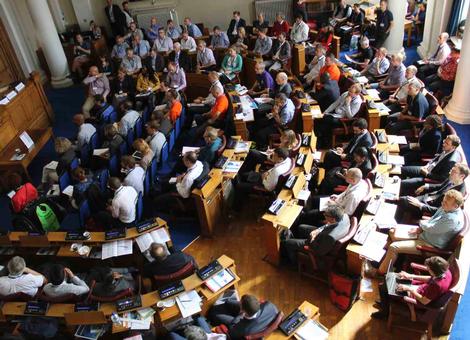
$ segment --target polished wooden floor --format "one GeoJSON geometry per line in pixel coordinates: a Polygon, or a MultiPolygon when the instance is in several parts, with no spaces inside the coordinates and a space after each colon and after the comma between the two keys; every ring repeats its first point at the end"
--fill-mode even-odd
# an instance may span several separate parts
{"type": "Polygon", "coordinates": [[[256,211],[249,210],[247,205],[242,214],[237,215],[234,219],[220,224],[213,238],[199,238],[185,250],[194,256],[199,263],[204,264],[224,253],[233,258],[237,266],[237,272],[241,279],[239,289],[240,294],[249,293],[261,298],[272,301],[285,313],[289,313],[303,301],[308,300],[320,308],[320,321],[330,329],[330,339],[396,339],[411,340],[425,338],[425,336],[417,332],[412,332],[394,327],[392,334],[387,331],[385,321],[378,321],[370,318],[370,314],[376,310],[373,305],[378,293],[375,281],[374,284],[374,292],[362,294],[362,299],[356,302],[349,312],[345,313],[336,308],[329,300],[327,285],[299,275],[296,271],[283,267],[277,268],[263,261],[264,247],[261,231],[256,221],[256,211]],[[245,209],[250,211],[245,213],[245,209]]]}

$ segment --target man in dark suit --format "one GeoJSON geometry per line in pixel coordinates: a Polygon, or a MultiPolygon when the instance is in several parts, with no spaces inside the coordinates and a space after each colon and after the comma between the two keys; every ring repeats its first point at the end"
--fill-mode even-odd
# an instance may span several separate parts
{"type": "Polygon", "coordinates": [[[338,206],[330,206],[324,211],[324,216],[326,220],[326,224],[319,226],[301,224],[293,230],[289,230],[285,240],[282,241],[281,246],[286,255],[289,262],[293,264],[297,263],[297,252],[303,249],[306,244],[316,255],[323,256],[332,251],[335,245],[336,241],[344,237],[348,233],[350,225],[349,215],[345,214],[342,208],[338,206]]]}
{"type": "Polygon", "coordinates": [[[324,111],[340,97],[340,91],[337,80],[331,80],[328,71],[320,75],[320,83],[322,84],[321,89],[311,93],[312,98],[318,102],[322,112],[324,111]]]}
{"type": "Polygon", "coordinates": [[[193,257],[182,252],[176,252],[168,255],[167,248],[163,245],[155,242],[151,244],[149,249],[150,255],[156,260],[145,264],[143,270],[143,275],[147,277],[152,277],[155,275],[169,275],[174,273],[181,269],[189,263],[193,264],[194,268],[198,268],[195,260],[193,257]]]}
{"type": "Polygon", "coordinates": [[[265,60],[264,62],[269,71],[275,71],[280,69],[284,67],[288,64],[291,57],[291,47],[290,43],[286,40],[287,38],[285,32],[281,32],[278,36],[278,38],[274,40],[271,53],[273,54],[271,60],[265,60]]]}
{"type": "Polygon", "coordinates": [[[153,72],[163,72],[163,71],[165,67],[165,62],[163,56],[160,55],[155,48],[152,48],[147,58],[144,59],[144,63],[147,67],[149,70],[153,70],[153,72]]]}
{"type": "Polygon", "coordinates": [[[231,44],[232,44],[237,40],[238,28],[242,27],[246,28],[246,24],[245,20],[240,17],[240,12],[238,11],[234,11],[233,14],[233,18],[230,22],[228,30],[227,29],[227,34],[229,38],[231,44]]]}
{"type": "Polygon", "coordinates": [[[209,319],[213,325],[218,325],[223,324],[228,327],[230,340],[242,340],[245,336],[258,333],[266,329],[275,319],[279,311],[275,305],[268,301],[262,303],[255,297],[247,294],[242,296],[240,302],[233,300],[226,301],[224,304],[213,306],[209,311],[209,319]]]}
{"type": "Polygon", "coordinates": [[[181,46],[179,42],[175,42],[173,46],[173,50],[169,54],[168,58],[170,62],[174,62],[182,68],[187,73],[191,72],[191,61],[189,56],[187,53],[187,51],[181,50],[181,46]]]}
{"type": "Polygon", "coordinates": [[[368,126],[367,121],[363,118],[359,118],[352,123],[352,127],[354,135],[348,144],[344,148],[340,147],[333,150],[329,150],[325,155],[324,162],[324,167],[326,171],[341,165],[341,161],[353,161],[353,156],[354,150],[359,147],[369,148],[373,145],[373,141],[371,136],[368,130],[367,131],[368,126]]]}
{"type": "Polygon", "coordinates": [[[121,10],[118,5],[113,4],[113,0],[107,0],[107,5],[104,10],[110,24],[112,30],[113,36],[120,35],[125,35],[127,31],[126,18],[125,14],[121,10]]]}
{"type": "Polygon", "coordinates": [[[442,149],[443,151],[435,157],[424,166],[404,166],[401,170],[401,177],[404,178],[401,182],[400,193],[403,195],[412,195],[417,188],[425,184],[425,179],[429,179],[442,182],[448,177],[449,172],[455,164],[462,161],[460,152],[456,150],[461,143],[460,138],[456,135],[448,135],[443,143],[442,149]]]}
{"type": "Polygon", "coordinates": [[[415,218],[421,218],[424,213],[432,215],[437,212],[442,202],[446,192],[453,189],[458,191],[465,195],[466,191],[465,182],[464,182],[470,171],[467,165],[462,163],[456,163],[449,173],[449,178],[440,184],[426,184],[418,188],[415,192],[418,196],[417,197],[405,196],[400,197],[398,201],[398,208],[395,215],[395,219],[399,222],[403,222],[406,213],[415,218]]]}

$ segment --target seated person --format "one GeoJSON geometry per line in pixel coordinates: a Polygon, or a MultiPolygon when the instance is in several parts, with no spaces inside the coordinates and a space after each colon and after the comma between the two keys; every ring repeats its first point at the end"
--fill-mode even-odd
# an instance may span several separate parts
{"type": "Polygon", "coordinates": [[[246,197],[255,187],[260,186],[266,190],[271,192],[275,190],[280,176],[284,174],[291,168],[293,160],[289,156],[288,150],[284,148],[275,148],[272,159],[274,166],[270,169],[262,173],[253,171],[251,171],[244,173],[240,173],[232,180],[234,187],[234,196],[233,211],[239,211],[246,197]]]}
{"type": "Polygon", "coordinates": [[[182,50],[181,45],[179,42],[175,42],[173,46],[173,50],[169,53],[168,57],[168,61],[173,62],[183,69],[186,72],[191,72],[192,68],[192,64],[189,56],[186,50],[182,50]]]}
{"type": "Polygon", "coordinates": [[[294,24],[291,29],[290,34],[290,39],[294,44],[298,44],[307,41],[309,37],[309,27],[303,20],[303,16],[299,14],[295,16],[295,20],[294,24]]]}
{"type": "Polygon", "coordinates": [[[173,49],[173,41],[171,38],[166,36],[165,29],[161,26],[158,30],[158,36],[154,41],[153,49],[154,48],[156,49],[158,53],[167,54],[173,49]]]}
{"type": "Polygon", "coordinates": [[[173,20],[169,19],[168,21],[167,19],[167,27],[166,32],[167,36],[174,40],[176,40],[180,38],[182,32],[180,26],[174,24],[173,20]]]}
{"type": "Polygon", "coordinates": [[[158,53],[156,49],[152,48],[149,53],[148,57],[144,60],[144,62],[148,69],[154,72],[163,72],[163,71],[165,67],[165,62],[163,56],[162,56],[158,53]]]}
{"type": "Polygon", "coordinates": [[[140,36],[136,35],[137,36],[134,36],[132,45],[134,50],[134,54],[138,56],[143,60],[149,55],[151,49],[150,46],[149,42],[146,40],[142,40],[140,36]]]}
{"type": "Polygon", "coordinates": [[[417,143],[411,143],[400,147],[400,154],[405,158],[405,164],[410,165],[420,164],[422,154],[433,155],[438,153],[442,143],[442,138],[443,130],[442,121],[439,115],[434,114],[427,117],[419,134],[417,143]]]}
{"type": "Polygon", "coordinates": [[[125,70],[127,75],[136,75],[141,71],[142,65],[140,56],[134,55],[134,52],[132,48],[127,48],[126,51],[126,55],[122,60],[121,65],[124,69],[125,70]]]}
{"type": "Polygon", "coordinates": [[[150,246],[149,251],[150,254],[155,261],[144,264],[143,271],[143,275],[147,277],[152,277],[155,275],[160,275],[158,276],[174,274],[184,267],[189,263],[193,263],[195,269],[197,266],[195,259],[192,256],[180,251],[175,252],[168,254],[167,246],[162,244],[153,242],[150,246]]]}
{"type": "Polygon", "coordinates": [[[223,49],[228,48],[230,44],[229,39],[226,33],[222,31],[221,30],[219,26],[214,26],[212,35],[209,47],[210,49],[214,49],[218,48],[223,49]]]}
{"type": "Polygon", "coordinates": [[[77,157],[75,147],[68,138],[62,137],[56,137],[54,143],[54,148],[56,153],[59,157],[58,164],[55,170],[45,167],[43,168],[42,181],[43,184],[49,184],[58,183],[59,177],[66,171],[70,170],[70,165],[75,158],[77,157]]]}
{"type": "Polygon", "coordinates": [[[235,48],[231,47],[227,49],[227,53],[224,58],[222,62],[220,71],[228,82],[231,82],[242,70],[243,64],[243,60],[240,54],[238,54],[235,48]]]}
{"type": "Polygon", "coordinates": [[[371,88],[379,89],[379,94],[381,99],[383,100],[388,98],[391,92],[394,92],[405,80],[405,71],[406,69],[403,63],[403,56],[400,52],[392,55],[391,59],[391,63],[388,71],[388,75],[381,82],[377,83],[370,84],[371,88]]]}
{"type": "Polygon", "coordinates": [[[188,31],[183,29],[182,34],[182,36],[180,42],[182,50],[184,50],[190,52],[195,52],[197,48],[197,45],[195,39],[189,35],[188,31]]]}
{"type": "MultiPolygon", "coordinates": [[[[319,79],[322,74],[326,72],[330,74],[330,79],[339,82],[340,76],[341,76],[341,72],[337,64],[336,63],[336,59],[334,55],[335,54],[328,52],[325,56],[325,62],[323,67],[321,67],[318,77],[314,82],[319,83],[319,79]]],[[[316,86],[317,88],[320,86],[316,86]]]]}
{"type": "Polygon", "coordinates": [[[356,69],[361,70],[362,70],[368,66],[371,61],[372,61],[374,56],[374,52],[372,48],[370,47],[368,38],[364,36],[360,41],[358,51],[359,52],[348,56],[353,60],[352,64],[356,69]]]}
{"type": "Polygon", "coordinates": [[[318,190],[319,194],[324,195],[331,195],[333,192],[335,187],[342,185],[348,185],[345,181],[345,175],[348,169],[353,168],[357,168],[361,170],[364,180],[372,169],[369,152],[367,148],[362,146],[360,147],[355,147],[353,154],[353,159],[348,167],[343,167],[339,166],[331,169],[326,173],[324,178],[320,185],[318,190]]]}
{"type": "Polygon", "coordinates": [[[280,143],[275,144],[270,146],[264,153],[256,149],[250,149],[248,154],[244,161],[242,166],[238,172],[243,173],[256,170],[256,165],[262,165],[266,163],[270,163],[270,165],[273,165],[272,157],[274,153],[275,148],[285,148],[291,153],[294,148],[298,146],[299,142],[295,133],[293,130],[288,129],[282,131],[280,137],[280,143]]]}
{"type": "Polygon", "coordinates": [[[85,123],[85,116],[82,114],[77,114],[73,116],[73,123],[78,127],[77,140],[77,149],[80,151],[85,144],[89,144],[92,136],[96,133],[96,129],[93,125],[89,123],[85,123]]]}
{"type": "Polygon", "coordinates": [[[12,209],[14,213],[19,213],[32,201],[36,200],[38,197],[38,192],[34,185],[29,182],[24,183],[22,177],[18,173],[14,172],[10,172],[6,174],[6,181],[9,192],[13,190],[14,194],[11,198],[11,203],[12,209]]]}
{"type": "Polygon", "coordinates": [[[288,234],[285,239],[281,241],[281,249],[283,249],[290,263],[297,264],[297,252],[303,250],[305,245],[318,256],[322,256],[328,254],[334,247],[336,242],[348,234],[350,226],[350,220],[348,215],[344,213],[341,207],[337,206],[329,206],[324,213],[326,223],[322,225],[312,225],[302,224],[294,228],[288,230],[288,234]]]}
{"type": "Polygon", "coordinates": [[[126,56],[126,51],[129,47],[128,43],[125,40],[123,36],[117,35],[115,39],[116,43],[113,47],[111,53],[111,58],[112,58],[119,63],[120,63],[122,59],[126,56]]]}
{"type": "Polygon", "coordinates": [[[86,194],[88,189],[93,183],[92,176],[87,175],[86,170],[80,166],[77,166],[72,172],[72,177],[75,182],[73,185],[73,190],[71,204],[75,209],[78,209],[80,205],[86,198],[86,194]]]}
{"type": "Polygon", "coordinates": [[[427,183],[416,190],[415,193],[418,197],[406,196],[400,197],[398,201],[398,208],[395,215],[395,219],[399,222],[402,222],[405,214],[411,215],[414,218],[421,218],[424,213],[432,214],[436,213],[440,206],[446,192],[453,189],[464,195],[466,194],[465,180],[469,174],[469,170],[468,166],[462,163],[456,163],[449,173],[449,178],[439,184],[435,184],[427,183]]]}
{"type": "Polygon", "coordinates": [[[403,166],[401,169],[401,175],[403,179],[401,182],[400,191],[401,195],[410,195],[419,187],[425,183],[425,179],[431,179],[440,182],[444,181],[447,177],[450,171],[455,164],[462,161],[460,153],[456,150],[460,144],[460,138],[456,135],[448,135],[442,144],[442,152],[436,156],[424,166],[403,166]]]}
{"type": "Polygon", "coordinates": [[[194,325],[185,326],[182,330],[174,330],[169,333],[168,338],[171,340],[203,340],[207,339],[222,340],[226,340],[226,335],[213,333],[207,321],[204,317],[200,316],[194,320],[194,325]]]}
{"type": "Polygon", "coordinates": [[[49,297],[58,298],[62,297],[68,294],[73,294],[79,296],[85,294],[89,292],[89,288],[85,281],[84,281],[77,276],[68,268],[58,263],[54,263],[51,267],[49,274],[50,278],[50,282],[45,285],[43,289],[43,293],[49,297]]]}
{"type": "Polygon", "coordinates": [[[223,129],[225,126],[225,116],[228,109],[229,102],[227,97],[223,91],[218,87],[213,87],[211,91],[212,95],[216,98],[216,100],[210,111],[197,116],[195,118],[198,126],[195,133],[197,139],[202,135],[205,130],[207,126],[211,126],[215,128],[223,129]]]}
{"type": "Polygon", "coordinates": [[[136,22],[133,21],[129,23],[129,29],[127,33],[124,37],[124,38],[130,45],[134,36],[139,35],[142,40],[144,39],[143,31],[139,28],[137,26],[136,22]]]}
{"type": "Polygon", "coordinates": [[[218,130],[210,126],[208,126],[205,131],[203,136],[205,145],[201,147],[198,151],[198,159],[199,161],[208,163],[211,167],[217,159],[217,153],[219,149],[222,145],[222,139],[218,135],[218,130]]]}
{"type": "Polygon", "coordinates": [[[455,236],[460,232],[463,227],[464,219],[463,212],[461,207],[465,201],[461,193],[455,190],[448,190],[445,195],[440,208],[437,211],[429,220],[422,220],[416,228],[410,231],[410,239],[406,240],[395,240],[393,230],[390,235],[392,242],[388,247],[386,254],[380,265],[378,272],[381,274],[385,273],[390,263],[394,264],[399,254],[411,254],[422,255],[421,251],[415,247],[421,245],[434,247],[440,249],[445,249],[455,236]]]}
{"type": "Polygon", "coordinates": [[[39,288],[43,286],[43,284],[47,283],[47,279],[41,274],[27,267],[24,259],[19,256],[15,256],[10,259],[7,265],[8,272],[8,276],[0,277],[0,295],[5,296],[11,295],[17,293],[23,293],[31,296],[35,296],[39,288]]]}
{"type": "Polygon", "coordinates": [[[211,71],[216,69],[216,62],[212,49],[206,47],[206,42],[203,40],[199,40],[197,44],[197,70],[200,70],[211,71]]]}
{"type": "Polygon", "coordinates": [[[177,120],[180,116],[183,108],[180,100],[179,99],[180,97],[177,91],[173,89],[171,89],[166,92],[165,97],[168,107],[168,109],[164,109],[163,112],[167,115],[171,122],[173,126],[175,125],[177,120]]]}
{"type": "Polygon", "coordinates": [[[144,190],[144,186],[145,170],[140,166],[136,162],[135,158],[126,154],[124,157],[123,155],[120,162],[121,166],[121,173],[125,175],[123,182],[123,186],[129,186],[135,189],[136,193],[141,193],[143,196],[144,190]]]}
{"type": "Polygon", "coordinates": [[[160,124],[155,120],[150,120],[145,126],[146,131],[148,136],[145,140],[154,154],[158,162],[160,159],[161,151],[166,141],[166,137],[160,130],[160,124]]]}
{"type": "Polygon", "coordinates": [[[167,107],[163,110],[156,110],[153,112],[150,119],[156,121],[159,126],[159,130],[165,137],[167,140],[170,136],[170,134],[174,127],[167,113],[169,109],[167,103],[167,107]]]}
{"type": "Polygon", "coordinates": [[[149,167],[154,156],[154,154],[152,150],[145,140],[141,138],[137,138],[139,139],[134,140],[132,146],[134,150],[140,153],[140,156],[139,165],[145,170],[149,167]]]}
{"type": "Polygon", "coordinates": [[[281,129],[285,129],[292,120],[295,112],[295,106],[292,101],[283,93],[276,94],[274,105],[272,108],[272,112],[264,117],[262,117],[258,114],[256,118],[256,128],[255,139],[257,146],[257,148],[261,150],[267,147],[269,138],[270,135],[276,133],[281,129]]]}
{"type": "Polygon", "coordinates": [[[342,126],[341,119],[343,118],[352,119],[359,111],[362,105],[361,88],[361,84],[352,84],[348,91],[343,93],[340,97],[323,112],[323,118],[319,119],[316,119],[314,127],[316,136],[318,137],[317,142],[317,148],[321,148],[330,144],[331,138],[331,132],[334,128],[342,126]]]}
{"type": "Polygon", "coordinates": [[[346,145],[342,147],[338,147],[333,150],[330,150],[325,154],[323,167],[328,170],[341,165],[341,161],[353,161],[353,154],[356,149],[360,147],[364,147],[368,149],[373,145],[373,141],[370,133],[368,130],[368,126],[367,122],[364,118],[360,118],[353,121],[352,125],[353,137],[346,145]]]}
{"type": "Polygon", "coordinates": [[[117,73],[117,77],[114,78],[111,85],[112,91],[114,97],[113,104],[116,108],[123,101],[127,99],[133,100],[135,96],[136,88],[136,83],[135,79],[131,76],[127,75],[125,68],[120,67],[117,73]]]}
{"type": "Polygon", "coordinates": [[[232,43],[233,43],[236,38],[237,34],[237,29],[241,27],[246,27],[246,22],[245,20],[241,18],[240,13],[239,11],[233,11],[233,17],[231,21],[227,30],[227,34],[231,44],[232,43]]]}
{"type": "Polygon", "coordinates": [[[84,40],[82,34],[75,34],[75,44],[73,48],[74,59],[73,60],[71,70],[75,75],[76,73],[81,80],[83,76],[82,66],[90,60],[89,57],[91,53],[91,45],[89,40],[84,40]]]}
{"type": "Polygon", "coordinates": [[[151,108],[155,107],[156,99],[156,93],[160,88],[160,81],[157,72],[152,72],[148,69],[146,65],[144,65],[141,72],[138,77],[137,82],[136,88],[138,92],[141,96],[137,96],[136,101],[138,102],[147,103],[151,108]]]}
{"type": "Polygon", "coordinates": [[[245,294],[241,298],[240,302],[233,300],[229,300],[222,304],[213,306],[209,311],[209,319],[212,324],[218,325],[223,324],[228,327],[229,335],[230,339],[242,339],[246,336],[258,333],[266,329],[275,319],[279,311],[275,305],[268,301],[262,303],[254,296],[245,294]]]}
{"type": "Polygon", "coordinates": [[[90,275],[90,279],[94,279],[96,283],[92,291],[93,296],[105,297],[109,297],[117,295],[125,290],[130,289],[134,292],[137,286],[136,282],[128,268],[117,268],[106,267],[102,268],[92,268],[90,275]]]}
{"type": "Polygon", "coordinates": [[[99,73],[102,73],[106,75],[107,76],[114,74],[114,66],[112,62],[111,62],[106,54],[100,55],[100,61],[98,66],[99,70],[99,73]]]}
{"type": "MultiPolygon", "coordinates": [[[[412,280],[412,284],[399,284],[395,287],[397,291],[406,292],[408,296],[416,300],[423,305],[428,305],[437,300],[443,295],[449,291],[452,280],[452,274],[449,268],[448,262],[439,256],[434,256],[426,259],[424,263],[430,275],[420,275],[412,274],[402,271],[398,275],[398,279],[412,280]]],[[[390,299],[386,282],[379,284],[380,300],[377,306],[379,311],[372,313],[371,317],[375,319],[388,319],[390,299]]]]}
{"type": "Polygon", "coordinates": [[[269,28],[269,21],[267,21],[263,12],[259,12],[257,15],[257,20],[254,20],[253,23],[253,34],[256,35],[259,31],[260,29],[267,28],[265,29],[269,28]]]}
{"type": "Polygon", "coordinates": [[[269,71],[276,71],[286,66],[291,58],[291,47],[290,43],[286,39],[286,33],[281,32],[278,37],[273,43],[272,49],[271,51],[272,55],[271,60],[265,60],[264,62],[269,71]]]}
{"type": "Polygon", "coordinates": [[[359,3],[353,4],[352,13],[343,25],[338,27],[337,32],[341,39],[342,49],[346,48],[347,50],[350,46],[351,36],[359,29],[361,28],[364,22],[365,18],[365,12],[361,8],[359,3]],[[345,26],[352,28],[348,30],[340,29],[345,26]]]}
{"type": "Polygon", "coordinates": [[[330,79],[330,74],[326,72],[320,76],[320,83],[321,87],[315,92],[311,93],[312,98],[317,101],[322,111],[323,112],[335,102],[340,96],[340,89],[337,81],[330,79]]]}
{"type": "MultiPolygon", "coordinates": [[[[285,94],[286,98],[290,98],[292,91],[292,87],[288,79],[288,75],[284,72],[278,72],[275,78],[275,83],[273,91],[268,91],[268,93],[260,95],[263,98],[270,98],[274,99],[279,94],[285,94]]],[[[265,119],[265,116],[272,111],[273,105],[271,101],[270,102],[259,104],[258,108],[255,112],[255,120],[259,120],[261,118],[262,123],[265,119]]],[[[260,126],[264,126],[261,123],[260,126]]]]}
{"type": "Polygon", "coordinates": [[[186,81],[186,77],[185,73],[183,69],[173,62],[168,62],[168,71],[165,82],[162,86],[162,91],[168,91],[169,89],[173,89],[177,91],[184,91],[187,85],[186,81]]]}
{"type": "Polygon", "coordinates": [[[240,27],[237,29],[238,33],[232,47],[236,49],[238,54],[244,54],[248,51],[248,47],[249,41],[245,28],[246,27],[240,27]]]}
{"type": "Polygon", "coordinates": [[[408,94],[405,107],[403,108],[401,112],[394,113],[388,116],[387,121],[386,130],[388,134],[395,135],[400,134],[402,130],[412,129],[413,125],[411,122],[423,120],[429,114],[429,104],[426,98],[422,92],[420,86],[414,83],[408,84],[408,94]]]}
{"type": "Polygon", "coordinates": [[[200,37],[203,35],[201,31],[197,25],[193,23],[189,17],[185,17],[183,23],[183,34],[185,30],[187,31],[190,37],[195,38],[195,39],[200,37]]]}
{"type": "Polygon", "coordinates": [[[203,163],[197,159],[197,154],[194,152],[188,152],[183,155],[183,163],[186,167],[186,171],[176,177],[176,183],[169,183],[162,189],[162,193],[153,198],[153,204],[157,212],[169,212],[175,209],[179,197],[185,199],[190,197],[194,181],[203,173],[204,167],[203,163]]]}
{"type": "Polygon", "coordinates": [[[97,124],[99,124],[109,121],[110,117],[110,113],[106,113],[104,116],[104,112],[108,109],[110,105],[106,102],[102,96],[98,95],[94,96],[95,101],[94,105],[90,110],[90,116],[89,121],[87,120],[85,121],[97,124]]]}
{"type": "Polygon", "coordinates": [[[90,117],[90,109],[94,106],[95,102],[94,98],[97,94],[103,97],[106,102],[107,98],[110,91],[109,81],[106,75],[98,72],[98,67],[94,66],[91,66],[87,77],[83,79],[83,84],[88,87],[87,94],[85,101],[82,106],[82,112],[86,119],[90,117]]]}
{"type": "Polygon", "coordinates": [[[158,30],[160,27],[160,25],[159,25],[156,17],[152,17],[150,20],[150,24],[149,28],[145,32],[147,37],[152,44],[153,44],[153,42],[158,36],[158,30]]]}
{"type": "Polygon", "coordinates": [[[405,105],[408,94],[408,84],[414,83],[421,88],[425,87],[424,86],[423,82],[416,77],[417,69],[414,65],[411,65],[406,68],[405,75],[405,79],[395,91],[384,103],[392,112],[397,112],[402,109],[401,105],[405,105]]]}
{"type": "Polygon", "coordinates": [[[136,205],[138,197],[138,194],[134,188],[130,186],[123,186],[120,179],[116,177],[110,177],[108,181],[108,186],[113,194],[111,202],[107,204],[106,211],[102,211],[96,214],[95,219],[98,225],[107,229],[120,228],[125,228],[134,225],[136,218],[136,205]]]}
{"type": "Polygon", "coordinates": [[[369,80],[374,81],[375,77],[379,76],[386,73],[390,66],[390,62],[386,57],[388,52],[386,48],[382,47],[377,50],[377,51],[373,60],[361,71],[361,75],[366,76],[369,80]]]}
{"type": "Polygon", "coordinates": [[[121,144],[125,142],[123,138],[118,132],[116,126],[113,124],[107,124],[104,128],[104,135],[105,139],[102,145],[102,148],[108,148],[109,150],[110,155],[115,155],[120,153],[120,148],[121,144]]]}
{"type": "Polygon", "coordinates": [[[334,33],[334,28],[330,25],[327,23],[322,23],[319,30],[314,43],[315,46],[320,45],[324,47],[326,51],[329,51],[333,39],[334,33]]]}
{"type": "Polygon", "coordinates": [[[267,28],[263,28],[258,31],[258,37],[256,40],[255,45],[253,50],[253,54],[256,56],[264,56],[268,55],[271,51],[272,47],[272,40],[271,38],[267,36],[267,28]]]}
{"type": "Polygon", "coordinates": [[[436,72],[438,68],[447,58],[451,54],[451,49],[447,42],[449,38],[449,34],[446,32],[442,32],[437,38],[437,42],[438,46],[434,53],[427,58],[423,59],[424,64],[420,65],[417,61],[415,65],[418,69],[418,78],[423,79],[432,74],[436,72]]]}
{"type": "Polygon", "coordinates": [[[251,89],[249,89],[248,94],[252,96],[257,97],[263,95],[269,95],[270,92],[274,92],[275,87],[273,78],[269,72],[265,70],[265,64],[262,62],[256,62],[254,70],[256,74],[256,80],[251,89]]]}
{"type": "Polygon", "coordinates": [[[133,109],[133,105],[132,102],[127,100],[121,104],[121,111],[125,113],[124,114],[121,119],[118,123],[115,123],[117,127],[119,133],[124,137],[126,137],[130,129],[134,129],[136,123],[138,118],[140,118],[140,116],[139,112],[138,112],[133,109]]]}
{"type": "Polygon", "coordinates": [[[460,59],[460,51],[453,46],[450,54],[445,60],[438,68],[436,73],[430,75],[424,79],[425,84],[430,92],[435,93],[439,90],[445,95],[449,95],[453,91],[454,83],[456,77],[458,64],[460,59]]]}
{"type": "Polygon", "coordinates": [[[281,32],[285,32],[287,37],[291,26],[289,24],[285,19],[285,15],[281,12],[277,12],[276,15],[275,20],[273,24],[272,30],[272,34],[274,37],[278,37],[281,32]]]}
{"type": "Polygon", "coordinates": [[[339,0],[332,17],[332,21],[334,22],[337,27],[341,26],[347,22],[352,13],[352,7],[348,4],[347,4],[345,0],[339,0]]]}
{"type": "MultiPolygon", "coordinates": [[[[342,208],[345,214],[352,216],[355,212],[360,202],[367,196],[369,188],[367,182],[361,178],[363,178],[361,170],[357,168],[352,168],[347,170],[345,176],[345,180],[348,185],[347,189],[339,195],[330,195],[326,206],[336,206],[342,208]]],[[[297,221],[299,224],[318,225],[324,218],[323,213],[317,209],[312,209],[306,212],[302,212],[297,221]]]]}
{"type": "Polygon", "coordinates": [[[308,66],[309,71],[304,77],[305,84],[308,86],[312,85],[313,81],[319,77],[321,68],[324,66],[325,62],[325,57],[326,49],[320,44],[315,47],[315,54],[308,66]]]}

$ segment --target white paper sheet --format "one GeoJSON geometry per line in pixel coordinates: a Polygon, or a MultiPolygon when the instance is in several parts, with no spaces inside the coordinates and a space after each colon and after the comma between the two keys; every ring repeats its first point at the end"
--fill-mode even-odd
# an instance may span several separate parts
{"type": "Polygon", "coordinates": [[[323,340],[328,339],[328,331],[325,327],[314,320],[310,319],[301,326],[295,333],[295,337],[302,340],[323,340]]]}
{"type": "Polygon", "coordinates": [[[373,261],[380,262],[386,251],[384,248],[386,244],[388,239],[388,235],[386,234],[371,230],[368,235],[363,245],[360,249],[360,254],[368,259],[373,261]]]}
{"type": "Polygon", "coordinates": [[[200,306],[202,300],[195,290],[190,291],[181,294],[176,297],[176,302],[181,312],[183,319],[190,316],[201,312],[201,304],[200,306]]]}
{"type": "Polygon", "coordinates": [[[328,207],[329,197],[321,197],[319,203],[319,210],[322,211],[326,211],[324,210],[328,207]]]}
{"type": "Polygon", "coordinates": [[[73,195],[73,186],[71,185],[67,186],[62,192],[64,194],[70,197],[74,196],[73,195]]]}
{"type": "Polygon", "coordinates": [[[193,152],[199,151],[200,148],[199,147],[195,147],[183,146],[182,151],[182,153],[183,155],[188,152],[195,151],[193,152]]]}
{"type": "Polygon", "coordinates": [[[26,131],[24,131],[20,136],[21,141],[22,141],[28,150],[29,150],[34,146],[34,142],[26,131]]]}
{"type": "Polygon", "coordinates": [[[391,135],[387,135],[387,137],[388,143],[393,144],[404,144],[404,145],[408,144],[407,140],[405,136],[391,135]]]}
{"type": "Polygon", "coordinates": [[[44,166],[44,168],[52,170],[56,170],[56,169],[58,165],[58,161],[52,161],[50,162],[44,166]]]}
{"type": "Polygon", "coordinates": [[[103,260],[108,258],[132,254],[132,240],[118,240],[111,242],[107,243],[103,243],[102,248],[102,258],[103,260]]]}

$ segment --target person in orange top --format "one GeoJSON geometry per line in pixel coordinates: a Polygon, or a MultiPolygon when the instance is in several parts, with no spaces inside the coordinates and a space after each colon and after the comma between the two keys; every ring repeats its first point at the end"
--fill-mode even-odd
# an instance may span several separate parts
{"type": "Polygon", "coordinates": [[[175,89],[170,89],[167,93],[167,98],[169,105],[169,112],[168,114],[171,121],[173,125],[174,125],[181,114],[182,110],[182,106],[181,102],[176,98],[178,98],[178,94],[175,89]]]}
{"type": "Polygon", "coordinates": [[[195,117],[198,128],[197,126],[195,137],[200,138],[204,132],[207,126],[211,126],[215,128],[223,129],[225,125],[225,118],[229,105],[228,98],[224,93],[222,88],[216,87],[211,88],[211,93],[216,100],[210,111],[195,117]]]}
{"type": "Polygon", "coordinates": [[[335,61],[335,57],[332,53],[328,53],[325,57],[325,64],[320,70],[320,72],[316,80],[315,80],[317,88],[321,88],[320,79],[321,75],[325,73],[329,73],[330,77],[330,80],[334,80],[338,82],[340,78],[341,74],[341,72],[335,61]]]}

